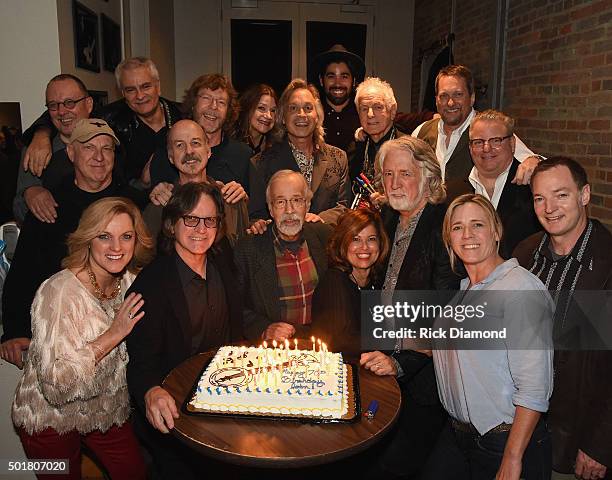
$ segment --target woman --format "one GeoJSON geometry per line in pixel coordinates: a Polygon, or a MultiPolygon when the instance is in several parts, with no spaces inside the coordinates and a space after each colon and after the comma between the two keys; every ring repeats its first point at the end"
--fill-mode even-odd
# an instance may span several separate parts
{"type": "Polygon", "coordinates": [[[132,290],[141,293],[147,305],[146,317],[135,328],[127,340],[130,362],[128,366],[128,386],[137,406],[136,421],[151,452],[161,478],[199,478],[201,458],[189,454],[188,449],[166,433],[174,427],[174,419],[178,417],[178,407],[172,396],[161,386],[165,377],[172,369],[191,356],[242,339],[242,308],[231,256],[216,251],[215,244],[223,238],[223,202],[220,190],[212,184],[191,182],[176,187],[162,214],[163,255],[159,256],[142,271],[132,286],[132,290]]]}
{"type": "Polygon", "coordinates": [[[238,140],[248,144],[255,155],[269,147],[272,142],[278,136],[278,128],[276,124],[277,97],[273,88],[265,84],[257,84],[252,86],[242,93],[239,99],[240,111],[234,136],[238,140]]]}
{"type": "Polygon", "coordinates": [[[127,351],[123,340],[144,314],[142,297],[134,292],[122,300],[136,273],[149,260],[153,245],[137,207],[129,199],[110,197],[95,202],[84,211],[77,229],[67,240],[69,254],[62,262],[64,269],[45,281],[37,291],[32,307],[32,339],[22,378],[18,385],[12,408],[12,417],[28,459],[69,459],[69,474],[65,478],[80,478],[80,463],[81,441],[91,449],[113,479],[145,478],[145,469],[138,445],[129,422],[130,409],[126,378],[127,351]]]}
{"type": "Polygon", "coordinates": [[[331,349],[350,353],[360,352],[361,308],[360,290],[372,290],[376,279],[383,269],[389,249],[389,241],[378,213],[367,209],[350,210],[341,216],[328,245],[329,268],[315,291],[313,299],[312,331],[315,336],[322,338],[331,349]]]}
{"type": "MultiPolygon", "coordinates": [[[[534,347],[533,341],[517,343],[517,338],[508,334],[508,339],[496,348],[490,343],[477,345],[488,350],[458,349],[452,344],[433,352],[439,394],[443,405],[451,417],[451,422],[443,431],[425,469],[424,478],[489,479],[538,479],[551,478],[550,442],[541,414],[547,410],[552,388],[552,349],[534,347]]],[[[504,326],[510,331],[532,332],[535,326],[543,326],[547,338],[552,317],[552,302],[545,287],[539,279],[520,266],[515,258],[505,261],[499,254],[499,243],[502,236],[501,222],[492,204],[481,195],[467,194],[459,197],[450,204],[443,222],[443,238],[453,266],[460,258],[468,274],[461,284],[462,296],[452,301],[458,306],[483,305],[485,326],[504,326]]],[[[449,320],[450,325],[457,326],[454,320],[449,320]]],[[[434,348],[441,345],[434,341],[434,348]]]]}

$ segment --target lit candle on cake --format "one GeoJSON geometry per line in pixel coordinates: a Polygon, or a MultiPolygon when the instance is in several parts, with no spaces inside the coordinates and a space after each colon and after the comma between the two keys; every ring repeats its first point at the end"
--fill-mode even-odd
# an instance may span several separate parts
{"type": "Polygon", "coordinates": [[[315,337],[313,336],[311,336],[312,346],[312,350],[314,354],[315,351],[315,337]]]}
{"type": "Polygon", "coordinates": [[[320,353],[321,351],[321,339],[319,338],[317,339],[317,343],[319,350],[320,353]]]}

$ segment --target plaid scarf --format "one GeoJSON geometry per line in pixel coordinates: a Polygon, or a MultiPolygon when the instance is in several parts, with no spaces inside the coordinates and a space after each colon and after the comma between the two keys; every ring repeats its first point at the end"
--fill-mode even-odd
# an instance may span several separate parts
{"type": "Polygon", "coordinates": [[[311,256],[306,242],[302,241],[298,249],[293,252],[288,248],[281,246],[280,239],[275,234],[274,242],[276,261],[276,267],[278,276],[280,292],[281,321],[295,325],[305,325],[311,323],[311,306],[313,293],[318,282],[318,276],[315,264],[311,256]]]}

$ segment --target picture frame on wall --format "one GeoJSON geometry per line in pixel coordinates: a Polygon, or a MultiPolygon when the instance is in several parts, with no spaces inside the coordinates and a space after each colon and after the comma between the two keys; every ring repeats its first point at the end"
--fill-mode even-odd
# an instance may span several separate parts
{"type": "Polygon", "coordinates": [[[103,63],[104,70],[114,72],[117,65],[121,62],[122,58],[121,29],[118,23],[115,22],[104,14],[101,14],[103,63]]]}
{"type": "Polygon", "coordinates": [[[100,72],[99,35],[98,17],[96,13],[86,7],[77,1],[73,0],[73,16],[74,38],[75,62],[76,67],[88,70],[94,72],[100,72]]]}
{"type": "Polygon", "coordinates": [[[99,110],[108,104],[108,92],[106,91],[92,90],[88,90],[89,95],[92,97],[94,104],[94,110],[99,110]]]}

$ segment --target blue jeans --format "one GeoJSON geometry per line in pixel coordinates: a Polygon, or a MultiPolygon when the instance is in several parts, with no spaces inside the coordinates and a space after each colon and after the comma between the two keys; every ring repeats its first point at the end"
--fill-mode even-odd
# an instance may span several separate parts
{"type": "MultiPolygon", "coordinates": [[[[443,430],[434,449],[426,463],[420,480],[438,480],[442,479],[465,480],[493,480],[500,466],[509,432],[493,433],[489,432],[482,436],[454,430],[449,422],[443,430]]],[[[550,435],[543,420],[539,420],[523,456],[523,465],[521,477],[527,480],[550,480],[552,468],[552,455],[550,435]]]]}

